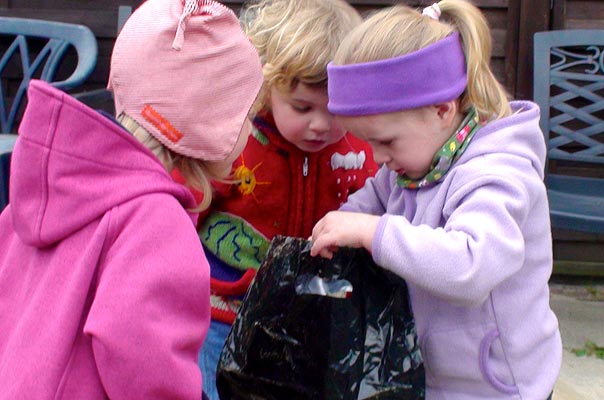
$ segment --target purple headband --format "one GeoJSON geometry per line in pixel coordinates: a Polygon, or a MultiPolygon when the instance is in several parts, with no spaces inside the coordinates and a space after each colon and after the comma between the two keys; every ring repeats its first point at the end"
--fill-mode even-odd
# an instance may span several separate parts
{"type": "Polygon", "coordinates": [[[345,65],[335,65],[331,63],[327,66],[328,78],[328,109],[332,114],[351,116],[387,113],[430,105],[452,100],[461,95],[467,86],[467,81],[465,57],[458,33],[456,32],[445,38],[417,51],[398,57],[370,62],[345,65]]]}

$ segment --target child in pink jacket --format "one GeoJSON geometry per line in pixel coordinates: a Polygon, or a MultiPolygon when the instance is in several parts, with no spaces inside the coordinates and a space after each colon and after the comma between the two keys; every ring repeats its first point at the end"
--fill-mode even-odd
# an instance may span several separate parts
{"type": "Polygon", "coordinates": [[[114,93],[117,119],[100,114],[43,81],[32,81],[28,91],[28,102],[13,155],[10,182],[10,201],[0,218],[0,399],[201,399],[202,379],[196,358],[206,335],[210,319],[209,268],[195,229],[197,214],[210,202],[209,180],[225,177],[252,129],[246,117],[263,81],[257,52],[241,30],[236,16],[226,7],[213,1],[148,0],[132,15],[118,37],[112,57],[109,84],[114,93]],[[168,173],[178,167],[188,185],[205,193],[203,204],[197,204],[189,188],[175,182],[168,173]]]}

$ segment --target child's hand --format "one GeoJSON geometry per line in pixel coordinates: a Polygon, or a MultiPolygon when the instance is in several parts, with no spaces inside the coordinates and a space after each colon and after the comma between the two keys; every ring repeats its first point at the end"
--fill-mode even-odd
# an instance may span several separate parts
{"type": "Polygon", "coordinates": [[[331,259],[338,247],[343,247],[364,248],[371,252],[372,242],[380,217],[368,214],[338,211],[334,211],[327,214],[320,220],[319,220],[313,229],[311,239],[313,243],[311,249],[311,256],[321,255],[323,257],[331,259]]]}

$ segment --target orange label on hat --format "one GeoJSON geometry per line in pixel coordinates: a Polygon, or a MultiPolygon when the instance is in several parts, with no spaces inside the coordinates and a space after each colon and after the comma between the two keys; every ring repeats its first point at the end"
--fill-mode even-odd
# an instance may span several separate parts
{"type": "Polygon", "coordinates": [[[173,143],[177,143],[184,135],[179,131],[166,119],[149,105],[147,104],[143,109],[141,113],[142,116],[159,130],[160,133],[173,143]]]}

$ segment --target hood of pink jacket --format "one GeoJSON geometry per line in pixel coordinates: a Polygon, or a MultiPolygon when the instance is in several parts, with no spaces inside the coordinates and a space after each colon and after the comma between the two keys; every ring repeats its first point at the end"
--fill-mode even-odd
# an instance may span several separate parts
{"type": "Polygon", "coordinates": [[[36,111],[26,113],[19,127],[19,136],[12,155],[9,196],[13,225],[20,238],[27,244],[38,247],[46,247],[63,239],[104,214],[109,209],[144,194],[162,192],[174,195],[186,209],[195,206],[194,198],[188,189],[173,181],[157,158],[135,138],[119,125],[64,93],[41,81],[31,80],[28,92],[28,108],[36,111]]]}

